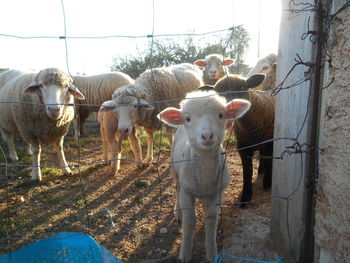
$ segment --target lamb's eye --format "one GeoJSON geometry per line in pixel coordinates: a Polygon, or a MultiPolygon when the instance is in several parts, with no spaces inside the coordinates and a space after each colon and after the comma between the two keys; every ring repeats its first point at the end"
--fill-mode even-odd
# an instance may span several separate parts
{"type": "Polygon", "coordinates": [[[224,118],[223,117],[223,113],[220,113],[219,116],[220,119],[224,118]]]}
{"type": "Polygon", "coordinates": [[[189,122],[190,122],[191,118],[188,116],[186,116],[186,121],[189,122]]]}

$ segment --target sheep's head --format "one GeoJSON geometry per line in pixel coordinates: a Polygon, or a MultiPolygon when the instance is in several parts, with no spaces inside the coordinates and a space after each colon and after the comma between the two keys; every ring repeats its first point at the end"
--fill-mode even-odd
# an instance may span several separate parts
{"type": "Polygon", "coordinates": [[[261,73],[266,75],[266,77],[262,84],[261,84],[259,88],[263,90],[267,90],[275,88],[276,76],[277,56],[274,54],[269,54],[269,55],[259,60],[258,61],[254,68],[253,67],[247,75],[247,77],[251,77],[253,75],[257,73],[261,73]]]}
{"type": "Polygon", "coordinates": [[[228,101],[233,99],[236,98],[241,98],[248,99],[248,90],[252,88],[254,88],[258,86],[263,82],[265,78],[265,74],[256,74],[249,77],[251,78],[246,79],[243,77],[239,75],[230,75],[221,79],[217,82],[215,86],[215,90],[221,95],[225,97],[228,101]]]}
{"type": "Polygon", "coordinates": [[[118,131],[122,137],[126,138],[131,133],[133,128],[138,121],[142,121],[145,117],[147,112],[155,109],[144,99],[137,92],[134,85],[128,85],[120,88],[115,91],[112,97],[112,100],[106,108],[105,106],[100,110],[111,111],[115,111],[118,116],[118,131]]]}
{"type": "Polygon", "coordinates": [[[167,108],[161,112],[158,116],[159,119],[169,125],[174,126],[183,125],[186,131],[190,143],[192,147],[200,151],[212,151],[218,149],[224,138],[224,133],[226,124],[226,120],[233,119],[237,119],[244,115],[250,108],[250,102],[245,100],[237,99],[226,103],[226,100],[214,91],[198,91],[187,94],[186,98],[180,103],[181,109],[171,108],[167,108]]]}
{"type": "Polygon", "coordinates": [[[39,91],[41,95],[42,101],[45,106],[48,117],[54,120],[57,120],[61,118],[63,114],[64,104],[73,102],[73,96],[81,100],[85,99],[84,95],[73,85],[73,81],[71,77],[63,71],[55,68],[48,68],[39,72],[34,78],[34,82],[27,87],[24,92],[30,92],[39,91]]]}
{"type": "Polygon", "coordinates": [[[221,78],[227,74],[226,69],[225,67],[228,66],[232,65],[234,61],[231,59],[223,59],[223,56],[216,54],[212,54],[207,56],[204,60],[198,60],[194,62],[194,64],[201,68],[203,68],[204,79],[206,80],[207,84],[213,85],[214,84],[221,78]]]}

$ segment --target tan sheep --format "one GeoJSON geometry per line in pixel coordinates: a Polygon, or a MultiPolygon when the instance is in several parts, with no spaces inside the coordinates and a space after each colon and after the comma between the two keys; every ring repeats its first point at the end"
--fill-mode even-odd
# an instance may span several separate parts
{"type": "Polygon", "coordinates": [[[110,73],[106,73],[97,75],[87,76],[73,76],[74,83],[77,87],[85,96],[85,100],[81,101],[76,101],[77,104],[89,104],[87,105],[80,105],[76,106],[76,114],[77,112],[76,120],[74,123],[74,131],[75,137],[84,134],[84,128],[83,130],[84,123],[91,113],[98,111],[102,103],[111,99],[113,93],[117,88],[134,83],[134,80],[127,75],[121,72],[114,72],[110,73]],[[78,129],[78,121],[79,123],[80,129],[78,129]]]}

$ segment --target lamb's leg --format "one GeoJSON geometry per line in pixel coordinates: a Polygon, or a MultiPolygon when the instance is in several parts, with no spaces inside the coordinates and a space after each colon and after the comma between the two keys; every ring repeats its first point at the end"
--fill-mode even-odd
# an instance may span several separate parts
{"type": "Polygon", "coordinates": [[[146,157],[144,161],[144,163],[150,163],[153,159],[153,132],[150,131],[146,131],[147,135],[147,153],[146,157]]]}
{"type": "Polygon", "coordinates": [[[111,161],[110,174],[113,175],[117,175],[118,171],[120,170],[121,154],[121,148],[122,140],[116,136],[116,137],[112,142],[110,148],[111,156],[112,160],[111,161]]]}
{"type": "Polygon", "coordinates": [[[220,210],[220,206],[216,204],[218,204],[222,199],[220,199],[218,196],[215,200],[208,202],[206,211],[205,228],[206,236],[205,241],[206,255],[206,259],[210,261],[212,263],[217,253],[217,241],[216,243],[217,231],[218,219],[220,210]]]}
{"type": "MultiPolygon", "coordinates": [[[[100,123],[100,132],[102,141],[103,155],[103,159],[106,164],[109,163],[108,159],[109,147],[108,134],[107,136],[106,131],[103,125],[103,123],[100,123]]],[[[113,141],[113,137],[112,135],[112,139],[113,141]]]]}
{"type": "Polygon", "coordinates": [[[78,111],[77,109],[75,117],[73,121],[74,139],[75,138],[81,137],[80,136],[80,116],[78,112],[78,111]]]}
{"type": "Polygon", "coordinates": [[[178,224],[179,225],[181,226],[182,222],[182,212],[179,200],[180,193],[180,189],[179,178],[176,172],[171,169],[171,172],[176,183],[176,203],[174,209],[175,217],[178,224]]]}
{"type": "Polygon", "coordinates": [[[137,165],[139,167],[143,166],[142,161],[142,152],[139,139],[138,138],[136,134],[136,129],[134,125],[132,132],[130,134],[129,139],[134,156],[136,162],[138,162],[137,165]]]}
{"type": "MultiPolygon", "coordinates": [[[[253,168],[252,163],[253,151],[249,149],[245,150],[240,150],[239,152],[241,159],[243,170],[243,187],[241,199],[241,202],[246,202],[251,200],[252,194],[252,178],[253,168]]],[[[246,206],[246,204],[241,204],[242,208],[246,206]]]]}
{"type": "Polygon", "coordinates": [[[194,202],[194,199],[184,192],[180,190],[179,202],[182,210],[182,220],[183,236],[180,249],[179,259],[185,263],[190,262],[192,256],[193,244],[193,235],[195,227],[196,222],[194,202]]]}
{"type": "Polygon", "coordinates": [[[57,153],[59,165],[60,168],[61,166],[61,171],[66,175],[72,175],[72,171],[71,170],[68,166],[63,149],[63,137],[55,144],[55,148],[57,153]]]}
{"type": "Polygon", "coordinates": [[[15,147],[13,135],[14,134],[6,132],[2,130],[1,129],[1,133],[4,140],[5,141],[7,142],[9,153],[9,157],[11,161],[18,161],[18,159],[19,159],[15,149],[15,147]]]}
{"type": "Polygon", "coordinates": [[[32,161],[32,175],[31,180],[33,181],[40,182],[42,179],[41,171],[40,166],[41,148],[41,145],[39,144],[33,144],[32,147],[33,152],[32,161]]]}

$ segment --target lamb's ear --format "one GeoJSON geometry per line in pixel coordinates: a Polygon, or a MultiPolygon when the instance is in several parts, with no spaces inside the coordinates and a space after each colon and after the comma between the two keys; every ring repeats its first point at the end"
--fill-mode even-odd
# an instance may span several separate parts
{"type": "Polygon", "coordinates": [[[156,116],[163,122],[171,126],[175,126],[175,127],[184,123],[185,122],[184,118],[183,118],[180,110],[172,107],[170,107],[165,109],[156,116]]]}
{"type": "Polygon", "coordinates": [[[34,91],[42,86],[41,85],[39,82],[35,81],[33,82],[28,86],[25,88],[24,92],[30,91],[28,92],[30,92],[34,91]]]}
{"type": "Polygon", "coordinates": [[[69,93],[70,93],[76,98],[80,100],[84,100],[85,98],[85,97],[81,91],[75,86],[72,84],[71,84],[68,89],[69,93]]]}
{"type": "Polygon", "coordinates": [[[115,102],[113,100],[109,100],[109,101],[104,102],[101,106],[99,110],[100,111],[113,111],[115,108],[115,102]]]}
{"type": "Polygon", "coordinates": [[[255,74],[250,77],[246,80],[247,88],[254,88],[258,86],[263,82],[265,78],[265,74],[262,74],[258,73],[256,74],[255,74]]]}
{"type": "Polygon", "coordinates": [[[227,103],[224,115],[226,119],[237,119],[241,117],[250,109],[251,105],[252,104],[248,101],[243,99],[233,99],[233,100],[227,103]]]}
{"type": "Polygon", "coordinates": [[[223,63],[221,63],[225,66],[231,66],[234,62],[234,60],[232,59],[227,59],[223,60],[223,63]]]}
{"type": "Polygon", "coordinates": [[[201,68],[203,68],[207,65],[206,64],[205,60],[197,60],[193,63],[196,65],[201,68]]]}

